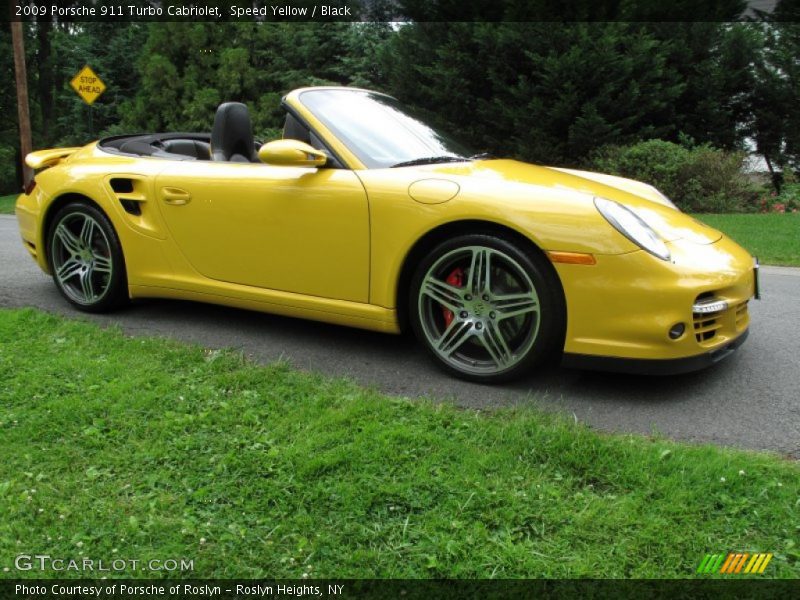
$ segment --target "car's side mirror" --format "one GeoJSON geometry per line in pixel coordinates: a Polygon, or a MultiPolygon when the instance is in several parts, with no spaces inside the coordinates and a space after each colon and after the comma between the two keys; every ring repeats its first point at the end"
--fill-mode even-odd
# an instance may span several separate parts
{"type": "Polygon", "coordinates": [[[328,159],[326,154],[301,141],[290,139],[283,139],[266,143],[258,150],[258,157],[261,162],[272,165],[306,167],[319,167],[325,165],[328,159]]]}

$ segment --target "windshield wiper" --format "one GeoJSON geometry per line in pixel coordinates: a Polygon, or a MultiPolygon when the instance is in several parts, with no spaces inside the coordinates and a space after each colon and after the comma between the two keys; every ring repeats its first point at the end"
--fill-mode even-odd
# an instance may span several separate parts
{"type": "Polygon", "coordinates": [[[488,152],[482,152],[484,153],[480,153],[470,156],[469,159],[472,160],[487,160],[496,158],[494,155],[488,152]]]}
{"type": "Polygon", "coordinates": [[[390,166],[391,168],[400,167],[422,165],[449,162],[463,162],[469,160],[467,158],[450,155],[446,155],[444,156],[436,156],[419,158],[400,162],[390,166]]]}

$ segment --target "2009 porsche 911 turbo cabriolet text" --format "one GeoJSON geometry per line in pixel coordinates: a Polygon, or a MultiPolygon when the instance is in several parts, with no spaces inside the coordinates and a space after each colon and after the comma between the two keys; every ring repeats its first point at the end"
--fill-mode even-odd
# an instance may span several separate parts
{"type": "Polygon", "coordinates": [[[567,365],[652,373],[675,373],[704,367],[731,353],[747,337],[749,300],[758,291],[755,259],[728,238],[679,211],[668,199],[646,183],[601,174],[540,166],[476,155],[408,113],[395,99],[379,93],[351,88],[318,87],[298,89],[284,97],[284,138],[261,145],[255,141],[246,105],[231,102],[219,106],[211,133],[139,134],[107,138],[83,147],[35,151],[25,159],[39,173],[15,205],[24,245],[70,303],[85,311],[106,311],[131,298],[156,297],[203,301],[393,333],[411,329],[438,364],[458,376],[484,382],[507,380],[556,359],[567,365]]]}

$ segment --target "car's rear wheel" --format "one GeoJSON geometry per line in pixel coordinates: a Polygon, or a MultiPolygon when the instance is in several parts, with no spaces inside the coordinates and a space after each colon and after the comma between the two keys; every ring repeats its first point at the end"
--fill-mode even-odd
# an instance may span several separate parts
{"type": "Polygon", "coordinates": [[[89,312],[102,312],[116,307],[127,300],[127,284],[122,249],[113,227],[106,216],[94,206],[74,201],[59,209],[52,221],[48,233],[47,256],[54,281],[62,295],[78,309],[89,312]]]}
{"type": "Polygon", "coordinates": [[[526,248],[505,238],[492,235],[464,235],[440,244],[422,261],[413,277],[409,301],[411,324],[416,334],[441,367],[462,378],[487,383],[509,380],[522,375],[548,359],[559,357],[563,346],[565,311],[560,284],[546,260],[534,248],[526,248]]]}

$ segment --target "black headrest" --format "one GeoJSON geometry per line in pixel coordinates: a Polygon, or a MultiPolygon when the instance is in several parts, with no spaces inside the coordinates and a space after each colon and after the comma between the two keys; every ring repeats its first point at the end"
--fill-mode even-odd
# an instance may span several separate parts
{"type": "Polygon", "coordinates": [[[230,102],[221,104],[217,110],[211,136],[212,161],[256,162],[255,146],[251,123],[247,107],[243,103],[230,102]]]}

